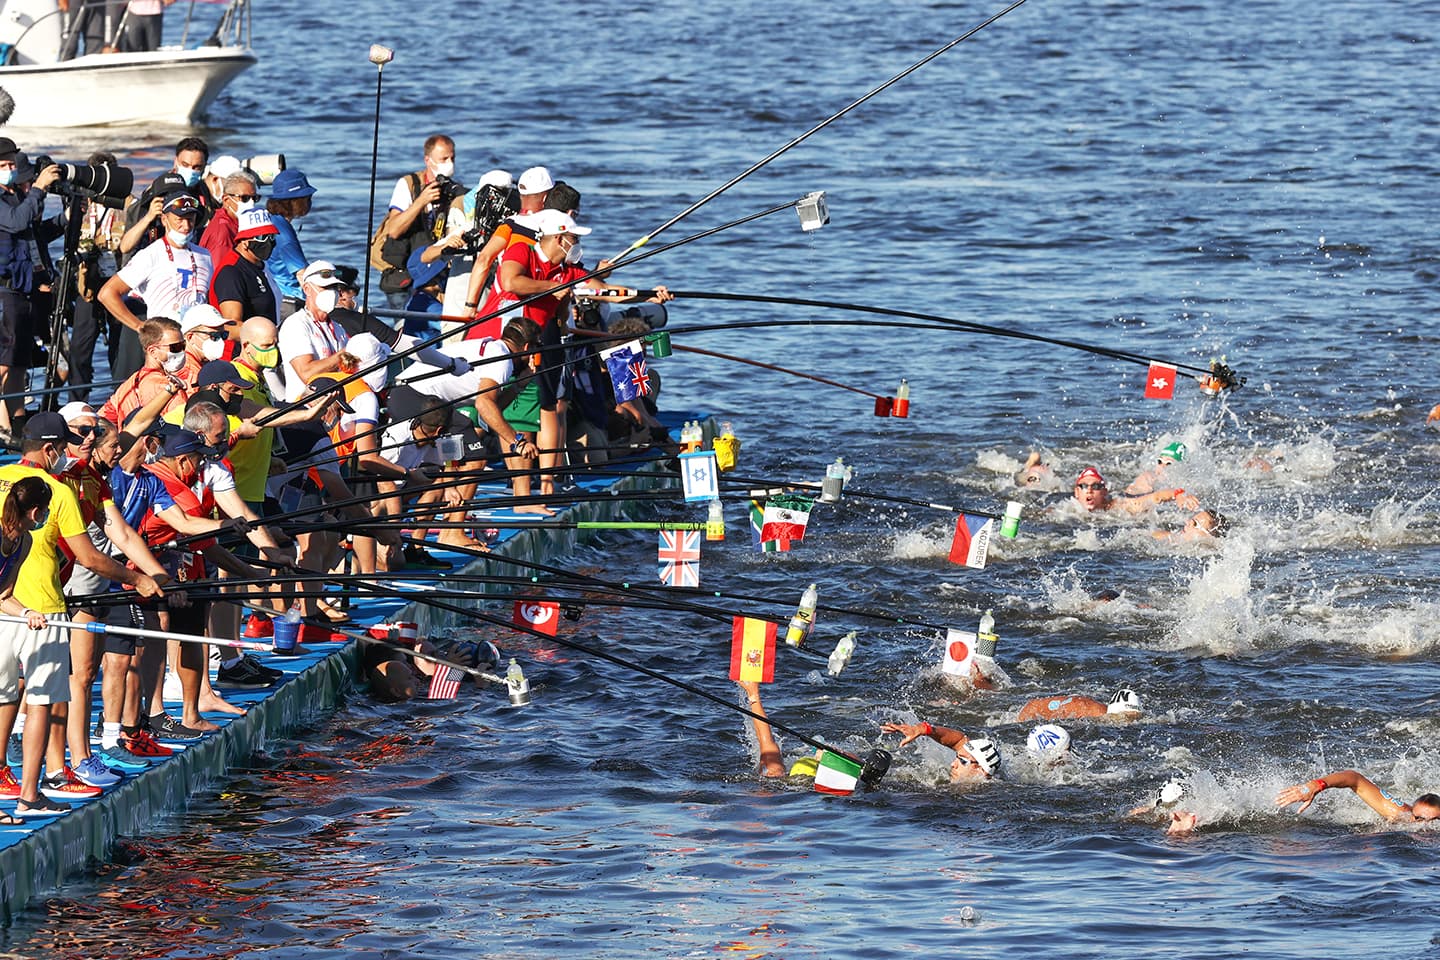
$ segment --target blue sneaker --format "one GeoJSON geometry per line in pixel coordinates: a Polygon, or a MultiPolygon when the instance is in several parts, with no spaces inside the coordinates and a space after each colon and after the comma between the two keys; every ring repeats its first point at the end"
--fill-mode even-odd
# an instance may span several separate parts
{"type": "Polygon", "coordinates": [[[150,764],[146,759],[138,756],[122,746],[118,745],[113,747],[104,747],[98,755],[103,763],[112,769],[121,771],[125,773],[137,773],[149,768],[150,764]]]}
{"type": "Polygon", "coordinates": [[[93,754],[72,767],[76,778],[89,786],[104,789],[115,785],[121,782],[122,777],[110,770],[98,756],[93,754]]]}
{"type": "Polygon", "coordinates": [[[6,763],[15,766],[21,765],[23,761],[22,738],[20,734],[12,733],[7,741],[6,750],[6,763]]]}

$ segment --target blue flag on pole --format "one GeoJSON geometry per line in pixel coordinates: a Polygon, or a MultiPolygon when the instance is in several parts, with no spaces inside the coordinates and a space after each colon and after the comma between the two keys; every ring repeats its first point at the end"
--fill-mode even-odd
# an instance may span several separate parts
{"type": "Polygon", "coordinates": [[[684,499],[688,502],[715,500],[719,498],[718,483],[718,470],[714,451],[701,451],[679,455],[680,469],[684,490],[684,499]]]}

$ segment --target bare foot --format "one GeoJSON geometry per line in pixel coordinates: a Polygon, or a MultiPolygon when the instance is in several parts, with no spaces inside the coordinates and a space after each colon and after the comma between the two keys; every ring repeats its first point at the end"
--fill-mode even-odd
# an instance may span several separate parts
{"type": "Polygon", "coordinates": [[[513,508],[514,512],[525,514],[536,514],[550,516],[556,515],[556,511],[543,504],[527,504],[517,506],[513,508]]]}
{"type": "Polygon", "coordinates": [[[199,709],[202,713],[207,712],[223,713],[228,715],[241,716],[247,714],[245,709],[230,703],[213,692],[207,695],[203,693],[199,699],[199,709]]]}
{"type": "Polygon", "coordinates": [[[181,723],[186,727],[203,732],[214,732],[220,729],[219,726],[197,715],[194,719],[182,717],[181,723]]]}
{"type": "Polygon", "coordinates": [[[447,530],[441,532],[436,541],[438,545],[445,546],[462,547],[468,549],[474,549],[483,547],[483,543],[470,537],[460,530],[447,530]]]}

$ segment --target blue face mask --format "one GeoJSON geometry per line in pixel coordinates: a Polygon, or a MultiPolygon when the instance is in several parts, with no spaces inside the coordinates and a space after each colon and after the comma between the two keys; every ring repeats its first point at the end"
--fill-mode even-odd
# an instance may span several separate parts
{"type": "Polygon", "coordinates": [[[176,166],[176,173],[180,174],[184,179],[187,187],[194,187],[200,182],[203,171],[199,169],[194,169],[182,166],[176,166]]]}
{"type": "Polygon", "coordinates": [[[13,184],[15,176],[15,169],[0,170],[0,186],[9,187],[13,184]]]}
{"type": "Polygon", "coordinates": [[[47,508],[40,513],[31,529],[37,531],[41,530],[49,523],[50,510],[47,508]]]}

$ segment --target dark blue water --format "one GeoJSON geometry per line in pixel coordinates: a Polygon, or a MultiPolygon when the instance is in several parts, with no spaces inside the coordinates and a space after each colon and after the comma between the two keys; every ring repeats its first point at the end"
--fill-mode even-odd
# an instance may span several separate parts
{"type": "MultiPolygon", "coordinates": [[[[860,468],[856,489],[998,510],[1028,450],[1044,451],[1060,491],[1022,491],[1030,511],[1021,540],[996,544],[984,572],[949,565],[947,514],[856,498],[816,515],[811,537],[792,555],[759,557],[739,537],[705,550],[704,585],[792,602],[814,580],[827,602],[971,628],[983,608],[995,608],[1008,686],[964,700],[937,681],[939,637],[822,613],[816,648],[860,628],[854,664],[833,681],[796,656],[782,660],[766,705],[789,726],[858,750],[877,742],[880,721],[918,717],[995,737],[1007,754],[1003,781],[975,790],[948,785],[943,750],[906,748],[881,790],[841,801],[753,777],[753,745],[738,716],[607,663],[496,637],[528,663],[536,702],[517,712],[492,691],[449,705],[376,706],[359,694],[330,719],[273,749],[128,849],[125,861],[20,918],[5,938],[23,956],[353,956],[1165,956],[1430,955],[1438,933],[1434,831],[1388,828],[1349,795],[1326,794],[1303,819],[1273,806],[1278,789],[1333,768],[1358,767],[1404,800],[1440,785],[1435,698],[1437,516],[1432,465],[1439,446],[1424,417],[1440,395],[1435,363],[1435,8],[1427,3],[1029,3],[767,167],[663,235],[674,240],[824,188],[834,222],[806,236],[789,212],[718,234],[631,268],[626,283],[893,306],[1201,364],[1223,353],[1248,383],[1221,401],[1183,381],[1170,404],[1141,399],[1144,368],[1056,347],[950,332],[819,325],[697,334],[677,341],[778,362],[886,394],[905,376],[915,390],[910,420],[876,420],[862,396],[688,355],[662,361],[667,403],[734,419],[747,474],[813,480],[836,454],[860,468]],[[1176,481],[1236,522],[1218,548],[1160,544],[1150,534],[1184,515],[1093,519],[1055,505],[1087,462],[1121,486],[1175,438],[1190,445],[1176,481]],[[1029,697],[1063,690],[1104,698],[1127,684],[1151,707],[1143,723],[1071,723],[1078,759],[1058,771],[1027,762],[1015,711],[1029,697]],[[1183,779],[1202,828],[1181,840],[1123,816],[1171,776],[1183,779]],[[1088,599],[1106,587],[1123,597],[1102,607],[1088,599]]],[[[996,10],[966,3],[527,4],[523,30],[501,7],[431,2],[399,23],[390,4],[358,2],[260,11],[255,34],[262,61],[219,102],[205,135],[223,153],[284,152],[321,189],[301,237],[311,255],[358,263],[363,248],[375,73],[364,52],[377,39],[399,49],[385,76],[380,196],[438,130],[456,137],[461,178],[542,163],[583,190],[591,256],[615,252],[844,104],[996,10]]],[[[589,606],[572,635],[727,697],[727,625],[688,614],[589,606]]],[[[672,325],[842,319],[836,311],[682,300],[672,325]]],[[[655,558],[648,538],[612,536],[571,561],[611,577],[647,580],[655,558]]],[[[47,136],[70,156],[104,143],[156,171],[177,131],[47,136]]],[[[787,761],[809,749],[782,735],[787,761]]]]}

